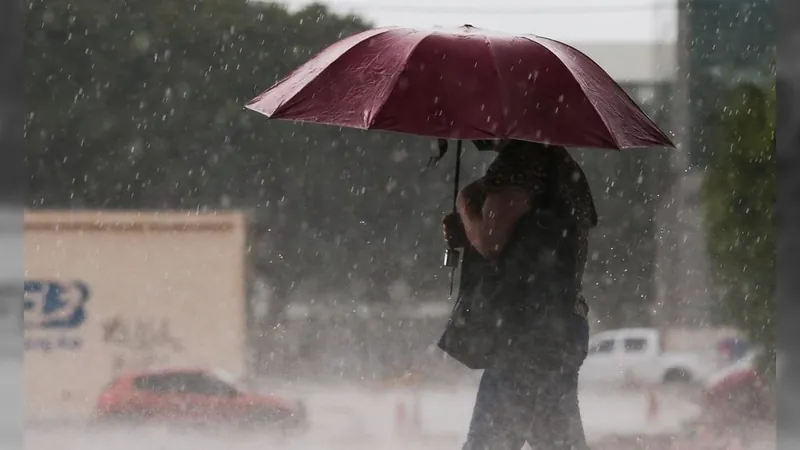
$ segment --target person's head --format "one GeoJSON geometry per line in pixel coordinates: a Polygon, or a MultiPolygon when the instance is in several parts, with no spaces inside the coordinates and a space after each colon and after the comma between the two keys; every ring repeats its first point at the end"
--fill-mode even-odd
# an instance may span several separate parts
{"type": "Polygon", "coordinates": [[[541,181],[542,171],[542,166],[552,163],[557,166],[544,167],[545,171],[556,169],[556,174],[551,174],[560,178],[560,174],[568,170],[575,174],[571,178],[572,182],[581,184],[574,191],[579,198],[578,202],[583,204],[580,214],[590,227],[597,225],[597,216],[588,183],[578,162],[573,159],[565,147],[558,145],[551,145],[518,140],[506,140],[495,143],[493,149],[499,153],[487,170],[485,178],[494,180],[494,183],[505,183],[509,185],[530,185],[541,181]]]}
{"type": "Polygon", "coordinates": [[[498,142],[497,140],[473,140],[472,142],[479,151],[493,151],[498,142]]]}

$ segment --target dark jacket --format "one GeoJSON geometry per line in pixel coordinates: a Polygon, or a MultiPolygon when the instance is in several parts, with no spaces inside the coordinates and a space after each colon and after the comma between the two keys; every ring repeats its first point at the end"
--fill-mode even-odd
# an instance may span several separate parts
{"type": "MultiPolygon", "coordinates": [[[[487,188],[514,186],[532,190],[531,195],[535,195],[534,208],[519,220],[503,251],[493,259],[486,259],[472,248],[465,249],[457,302],[440,347],[469,367],[483,368],[500,360],[515,360],[520,352],[529,353],[544,346],[561,345],[570,335],[568,322],[587,311],[580,311],[580,306],[585,305],[580,297],[582,275],[586,260],[588,229],[596,223],[596,215],[589,195],[590,211],[577,211],[576,199],[569,197],[571,190],[562,188],[565,182],[586,182],[570,175],[571,171],[562,163],[572,161],[568,154],[548,148],[537,154],[525,154],[523,158],[536,158],[535,162],[509,158],[500,162],[508,167],[533,167],[531,173],[509,178],[504,172],[490,168],[486,178],[487,188]]],[[[588,185],[577,186],[574,192],[588,192],[588,185]]],[[[537,151],[523,147],[519,151],[537,151]]]]}

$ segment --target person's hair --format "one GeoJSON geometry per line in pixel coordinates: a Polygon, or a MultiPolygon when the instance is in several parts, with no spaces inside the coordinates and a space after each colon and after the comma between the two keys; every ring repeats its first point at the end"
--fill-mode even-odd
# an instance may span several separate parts
{"type": "Polygon", "coordinates": [[[518,140],[511,140],[500,147],[497,158],[503,160],[515,160],[521,163],[527,160],[529,160],[533,152],[542,151],[566,151],[566,149],[562,146],[553,145],[542,143],[518,140]]]}
{"type": "Polygon", "coordinates": [[[567,164],[574,165],[574,170],[580,171],[582,188],[588,202],[588,220],[591,226],[596,226],[598,218],[590,187],[583,171],[578,162],[574,160],[564,146],[516,140],[511,140],[501,147],[492,166],[495,173],[511,172],[524,175],[526,166],[542,160],[532,157],[539,152],[554,152],[563,156],[557,156],[559,165],[567,164]]]}
{"type": "Polygon", "coordinates": [[[498,141],[494,140],[473,140],[472,142],[479,151],[485,151],[494,150],[495,147],[498,141]]]}
{"type": "Polygon", "coordinates": [[[536,142],[514,139],[490,140],[472,140],[472,142],[479,151],[497,151],[501,152],[507,148],[516,148],[525,147],[529,149],[532,147],[537,147],[537,149],[564,149],[563,146],[554,145],[536,142]]]}

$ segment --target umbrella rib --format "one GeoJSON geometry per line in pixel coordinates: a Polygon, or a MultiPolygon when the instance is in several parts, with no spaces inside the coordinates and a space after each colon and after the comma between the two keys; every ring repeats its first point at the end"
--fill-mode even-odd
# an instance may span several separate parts
{"type": "Polygon", "coordinates": [[[396,71],[393,75],[388,87],[387,93],[381,101],[379,105],[370,116],[366,124],[366,129],[372,128],[378,116],[387,103],[392,94],[396,88],[402,74],[406,70],[408,62],[411,58],[412,55],[423,41],[433,34],[426,34],[417,42],[411,47],[405,59],[401,70],[396,71]]]}
{"type": "MultiPolygon", "coordinates": [[[[375,32],[354,43],[350,47],[343,50],[336,59],[332,59],[330,63],[326,64],[316,73],[314,77],[309,77],[302,87],[297,88],[294,93],[286,98],[274,108],[272,115],[277,115],[284,111],[286,108],[291,107],[296,98],[316,79],[320,77],[329,70],[334,63],[348,53],[364,44],[369,40],[392,31],[396,28],[394,27],[385,27],[368,31],[375,32]]],[[[267,92],[277,87],[294,76],[296,73],[300,73],[324,55],[327,50],[341,42],[341,40],[329,46],[324,50],[313,57],[293,71],[256,98],[250,102],[255,102],[267,92]]],[[[355,37],[356,35],[350,36],[355,37]]]]}
{"type": "MultiPolygon", "coordinates": [[[[659,135],[674,147],[674,145],[671,140],[660,128],[647,113],[645,113],[634,99],[630,95],[627,91],[617,84],[621,94],[625,96],[629,102],[635,106],[640,112],[646,121],[657,131],[659,135]]],[[[587,60],[597,68],[604,73],[616,83],[616,81],[595,61],[587,55],[578,49],[566,43],[555,41],[552,39],[537,36],[537,38],[558,44],[569,48],[573,51],[584,56],[587,60]]],[[[606,126],[608,128],[607,122],[603,119],[603,115],[598,113],[606,126]]],[[[584,93],[583,87],[579,82],[579,85],[584,93]]],[[[617,142],[616,137],[614,137],[615,143],[617,142]]]]}
{"type": "MultiPolygon", "coordinates": [[[[509,110],[508,107],[509,102],[504,87],[505,86],[503,77],[497,60],[496,53],[488,36],[485,36],[485,41],[493,63],[494,68],[497,74],[498,80],[501,104],[501,113],[504,124],[502,125],[507,126],[506,119],[509,110]]],[[[504,129],[504,134],[511,134],[511,130],[504,129]]]]}
{"type": "MultiPolygon", "coordinates": [[[[549,47],[527,36],[523,35],[524,38],[535,44],[545,48],[569,73],[573,75],[573,79],[577,83],[578,87],[583,94],[590,102],[592,111],[595,113],[602,123],[608,135],[615,146],[619,149],[619,143],[616,137],[612,132],[607,121],[599,111],[598,111],[594,101],[587,93],[582,84],[577,78],[575,74],[565,62],[549,47]]],[[[550,39],[543,38],[536,36],[537,39],[549,40],[550,39]]],[[[572,50],[578,51],[576,48],[572,50]]]]}
{"type": "MultiPolygon", "coordinates": [[[[587,55],[578,49],[568,44],[544,37],[536,36],[536,38],[566,47],[578,54],[584,56],[589,63],[593,65],[611,79],[617,86],[620,92],[641,114],[645,120],[659,135],[663,139],[674,148],[674,144],[672,141],[647,113],[645,113],[642,109],[626,90],[620,86],[599,64],[587,55]]],[[[605,125],[615,143],[619,147],[618,139],[612,133],[603,115],[597,109],[594,103],[591,104],[593,108],[605,125]]],[[[578,82],[579,87],[586,97],[591,100],[580,82],[578,82]]],[[[561,58],[556,58],[572,73],[573,73],[561,58]]],[[[549,52],[554,53],[549,47],[537,42],[540,45],[544,46],[549,52]]],[[[531,39],[526,36],[532,42],[536,42],[531,39]]]]}

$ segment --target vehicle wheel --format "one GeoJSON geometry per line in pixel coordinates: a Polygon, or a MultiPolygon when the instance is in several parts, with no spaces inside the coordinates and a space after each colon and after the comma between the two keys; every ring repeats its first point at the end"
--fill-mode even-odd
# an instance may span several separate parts
{"type": "Polygon", "coordinates": [[[89,423],[93,426],[103,428],[112,428],[136,426],[139,422],[133,417],[122,414],[111,414],[107,415],[97,415],[93,416],[89,423]]]}
{"type": "Polygon", "coordinates": [[[275,410],[269,409],[259,410],[252,411],[242,424],[246,429],[255,430],[261,430],[268,429],[283,434],[283,431],[286,426],[283,414],[275,410]]]}
{"type": "Polygon", "coordinates": [[[689,383],[693,381],[692,375],[688,370],[680,368],[673,368],[666,371],[663,378],[663,382],[666,384],[689,383]]]}

